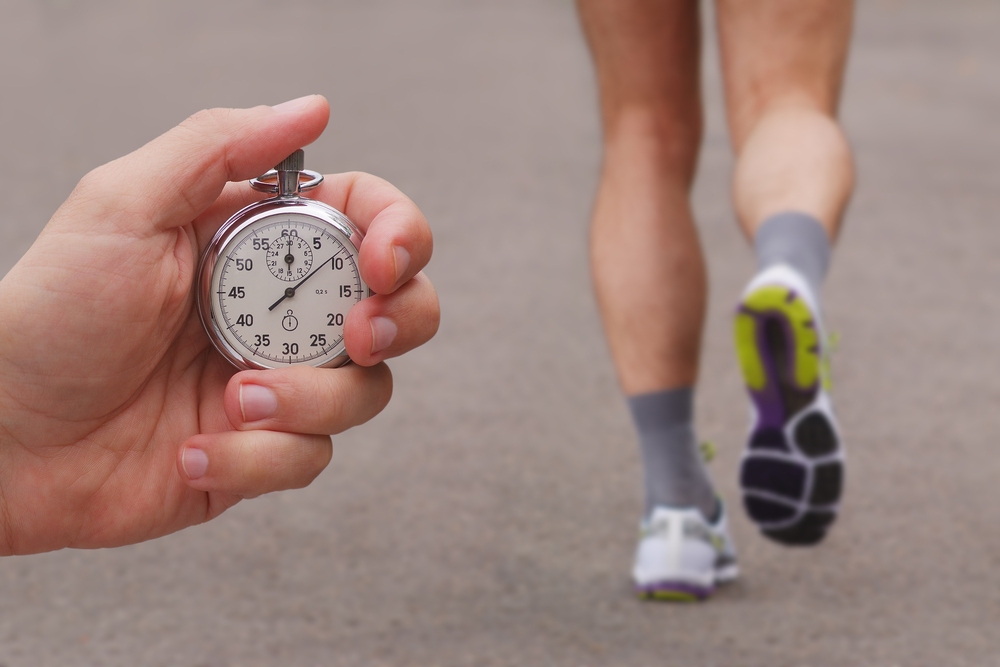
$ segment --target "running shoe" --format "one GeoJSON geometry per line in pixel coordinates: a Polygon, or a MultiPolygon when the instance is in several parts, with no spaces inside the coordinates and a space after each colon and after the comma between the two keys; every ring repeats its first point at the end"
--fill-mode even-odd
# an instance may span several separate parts
{"type": "Polygon", "coordinates": [[[844,479],[844,455],[827,388],[826,342],[817,301],[803,277],[788,265],[776,265],[758,274],[745,290],[735,317],[735,343],[744,379],[751,399],[751,428],[741,467],[740,480],[746,511],[767,537],[787,545],[811,545],[821,541],[836,517],[844,479]]]}
{"type": "Polygon", "coordinates": [[[707,521],[698,509],[658,507],[641,523],[640,536],[633,569],[633,579],[636,591],[641,598],[684,602],[703,600],[710,595],[718,584],[734,580],[738,575],[735,549],[728,532],[725,510],[720,501],[719,515],[713,524],[707,521]]]}

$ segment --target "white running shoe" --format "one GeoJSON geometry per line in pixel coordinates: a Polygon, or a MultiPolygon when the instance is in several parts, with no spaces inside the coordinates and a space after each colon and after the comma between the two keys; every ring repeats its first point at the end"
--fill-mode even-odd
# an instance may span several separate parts
{"type": "Polygon", "coordinates": [[[719,518],[713,524],[709,523],[697,508],[678,509],[659,506],[641,524],[639,541],[632,574],[636,591],[642,598],[678,601],[693,601],[706,599],[718,584],[734,580],[738,575],[735,547],[729,535],[724,507],[720,502],[719,518]]]}
{"type": "Polygon", "coordinates": [[[775,265],[758,274],[745,289],[734,321],[735,345],[751,401],[751,427],[739,477],[746,511],[767,537],[788,545],[811,545],[821,541],[836,517],[844,479],[844,454],[829,397],[826,359],[828,352],[817,299],[802,276],[788,265],[775,265]]]}

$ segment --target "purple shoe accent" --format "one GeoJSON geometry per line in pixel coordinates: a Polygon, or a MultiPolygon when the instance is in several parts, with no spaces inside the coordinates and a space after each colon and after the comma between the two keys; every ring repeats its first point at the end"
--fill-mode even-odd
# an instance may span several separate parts
{"type": "Polygon", "coordinates": [[[789,304],[793,303],[797,299],[797,295],[793,289],[789,289],[788,294],[786,298],[786,303],[789,304]]]}
{"type": "Polygon", "coordinates": [[[752,399],[756,405],[759,416],[757,428],[770,428],[783,429],[786,417],[786,412],[779,383],[777,362],[772,351],[765,338],[766,323],[770,320],[780,321],[782,326],[785,330],[786,339],[791,341],[792,329],[786,318],[751,311],[756,322],[755,331],[756,344],[758,352],[765,370],[766,379],[763,389],[751,392],[752,399]]]}
{"type": "Polygon", "coordinates": [[[673,581],[661,581],[650,584],[635,586],[636,590],[640,595],[653,596],[657,594],[676,594],[690,596],[699,600],[703,600],[710,596],[714,589],[710,587],[703,587],[685,582],[673,581]]]}

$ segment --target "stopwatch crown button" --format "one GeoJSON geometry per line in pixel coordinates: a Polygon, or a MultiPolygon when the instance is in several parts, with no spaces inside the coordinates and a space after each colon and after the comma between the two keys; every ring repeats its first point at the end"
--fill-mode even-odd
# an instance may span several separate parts
{"type": "Polygon", "coordinates": [[[272,170],[260,177],[249,180],[251,185],[256,190],[271,193],[276,193],[279,198],[286,199],[292,199],[298,197],[300,191],[311,189],[319,185],[323,180],[323,176],[317,172],[304,169],[304,152],[300,149],[294,152],[282,161],[272,170]],[[301,174],[305,174],[304,179],[301,174]]]}
{"type": "Polygon", "coordinates": [[[304,150],[298,149],[291,154],[275,167],[276,172],[289,171],[293,171],[300,172],[304,170],[304,150]]]}

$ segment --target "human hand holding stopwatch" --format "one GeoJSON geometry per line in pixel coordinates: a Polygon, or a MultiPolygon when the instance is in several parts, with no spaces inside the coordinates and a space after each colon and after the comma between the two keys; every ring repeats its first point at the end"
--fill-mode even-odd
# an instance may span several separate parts
{"type": "Polygon", "coordinates": [[[332,452],[329,436],[368,420],[384,408],[391,393],[391,376],[383,361],[425,343],[437,330],[439,311],[434,288],[420,271],[432,255],[430,228],[416,206],[390,184],[367,174],[330,175],[317,187],[298,205],[283,204],[285,217],[264,216],[222,240],[214,237],[235,212],[262,198],[247,184],[320,136],[330,115],[326,99],[313,95],[275,107],[201,112],[132,154],[94,170],[84,178],[0,287],[0,554],[41,552],[66,547],[110,547],[151,539],[212,518],[245,497],[308,485],[329,462],[332,452]],[[199,262],[214,243],[217,253],[201,286],[215,286],[217,313],[196,304],[199,262]],[[206,314],[219,328],[210,339],[200,319],[206,314]],[[230,345],[243,361],[219,353],[230,345]]]}

